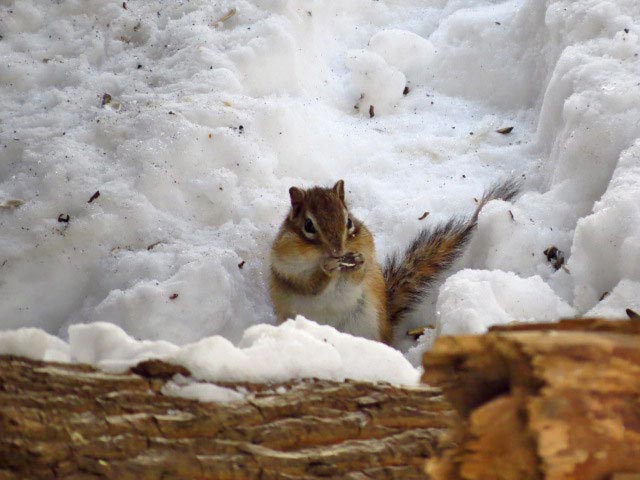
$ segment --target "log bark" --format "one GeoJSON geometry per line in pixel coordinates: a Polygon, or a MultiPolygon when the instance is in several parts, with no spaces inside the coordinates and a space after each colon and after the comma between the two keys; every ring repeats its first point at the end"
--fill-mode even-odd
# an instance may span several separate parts
{"type": "Polygon", "coordinates": [[[339,478],[356,480],[426,478],[423,466],[432,480],[531,479],[640,480],[640,322],[581,319],[552,324],[500,327],[483,336],[441,337],[424,359],[424,381],[436,387],[399,388],[386,384],[310,380],[279,385],[222,385],[247,390],[246,400],[232,403],[205,403],[163,395],[161,389],[174,374],[190,375],[187,370],[157,361],[146,362],[133,369],[135,373],[111,376],[86,366],[48,363],[0,356],[0,479],[56,478],[77,479],[304,479],[339,478]]]}
{"type": "Polygon", "coordinates": [[[248,400],[231,403],[206,403],[163,395],[160,391],[166,380],[176,373],[189,374],[184,370],[174,370],[159,362],[148,362],[135,370],[138,374],[111,375],[99,372],[87,366],[47,363],[6,356],[0,358],[0,479],[56,478],[77,479],[111,478],[116,479],[315,479],[319,478],[370,479],[424,479],[423,462],[434,452],[439,432],[450,424],[453,412],[439,390],[429,387],[399,388],[384,384],[311,380],[281,385],[226,385],[249,390],[248,400]]]}
{"type": "Polygon", "coordinates": [[[433,350],[424,355],[424,381],[441,387],[461,416],[461,421],[447,436],[448,445],[427,462],[427,472],[434,480],[529,479],[563,480],[567,479],[596,480],[640,479],[640,321],[609,321],[601,319],[578,319],[543,325],[520,325],[498,328],[483,336],[444,337],[437,340],[433,350]]]}

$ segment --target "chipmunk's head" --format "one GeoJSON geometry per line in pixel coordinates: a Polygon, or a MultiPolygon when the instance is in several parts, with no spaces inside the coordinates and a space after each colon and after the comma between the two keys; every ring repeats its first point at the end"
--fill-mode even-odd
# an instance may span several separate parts
{"type": "Polygon", "coordinates": [[[344,187],[344,181],[340,180],[331,188],[315,187],[305,190],[293,186],[289,190],[291,202],[291,209],[288,219],[289,224],[301,238],[310,243],[322,248],[329,257],[340,257],[345,254],[345,245],[348,237],[357,235],[358,229],[357,221],[350,215],[345,202],[344,187]]]}

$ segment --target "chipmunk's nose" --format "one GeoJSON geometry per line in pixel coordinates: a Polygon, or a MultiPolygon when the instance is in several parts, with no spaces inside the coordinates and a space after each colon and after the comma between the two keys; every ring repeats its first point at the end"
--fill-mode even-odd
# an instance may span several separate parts
{"type": "Polygon", "coordinates": [[[330,253],[332,257],[337,258],[343,257],[345,253],[342,245],[334,243],[335,244],[330,245],[329,248],[329,253],[330,253]]]}
{"type": "Polygon", "coordinates": [[[339,258],[343,256],[345,252],[344,243],[345,243],[343,238],[336,234],[337,235],[333,235],[326,239],[325,247],[328,254],[335,258],[339,258]]]}

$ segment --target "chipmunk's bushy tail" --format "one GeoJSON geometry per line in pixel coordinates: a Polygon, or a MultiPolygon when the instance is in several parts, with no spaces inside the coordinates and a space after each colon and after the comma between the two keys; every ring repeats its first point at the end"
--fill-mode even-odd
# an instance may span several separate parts
{"type": "Polygon", "coordinates": [[[492,185],[484,194],[471,218],[455,218],[433,228],[423,229],[402,256],[394,255],[388,258],[383,270],[388,303],[388,317],[391,325],[396,325],[402,317],[423,300],[437,275],[451,266],[453,262],[461,256],[477,223],[479,213],[486,203],[494,199],[510,200],[518,194],[521,183],[514,178],[492,185]]]}

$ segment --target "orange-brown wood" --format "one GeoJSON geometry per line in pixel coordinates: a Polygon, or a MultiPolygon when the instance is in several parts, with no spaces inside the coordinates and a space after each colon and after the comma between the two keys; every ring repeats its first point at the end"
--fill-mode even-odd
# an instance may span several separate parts
{"type": "Polygon", "coordinates": [[[637,322],[600,319],[573,319],[554,324],[503,326],[483,336],[448,337],[437,340],[433,350],[424,356],[425,382],[442,387],[464,420],[449,435],[457,440],[428,462],[427,470],[434,480],[528,479],[569,480],[606,480],[640,472],[640,337],[637,322]]]}

